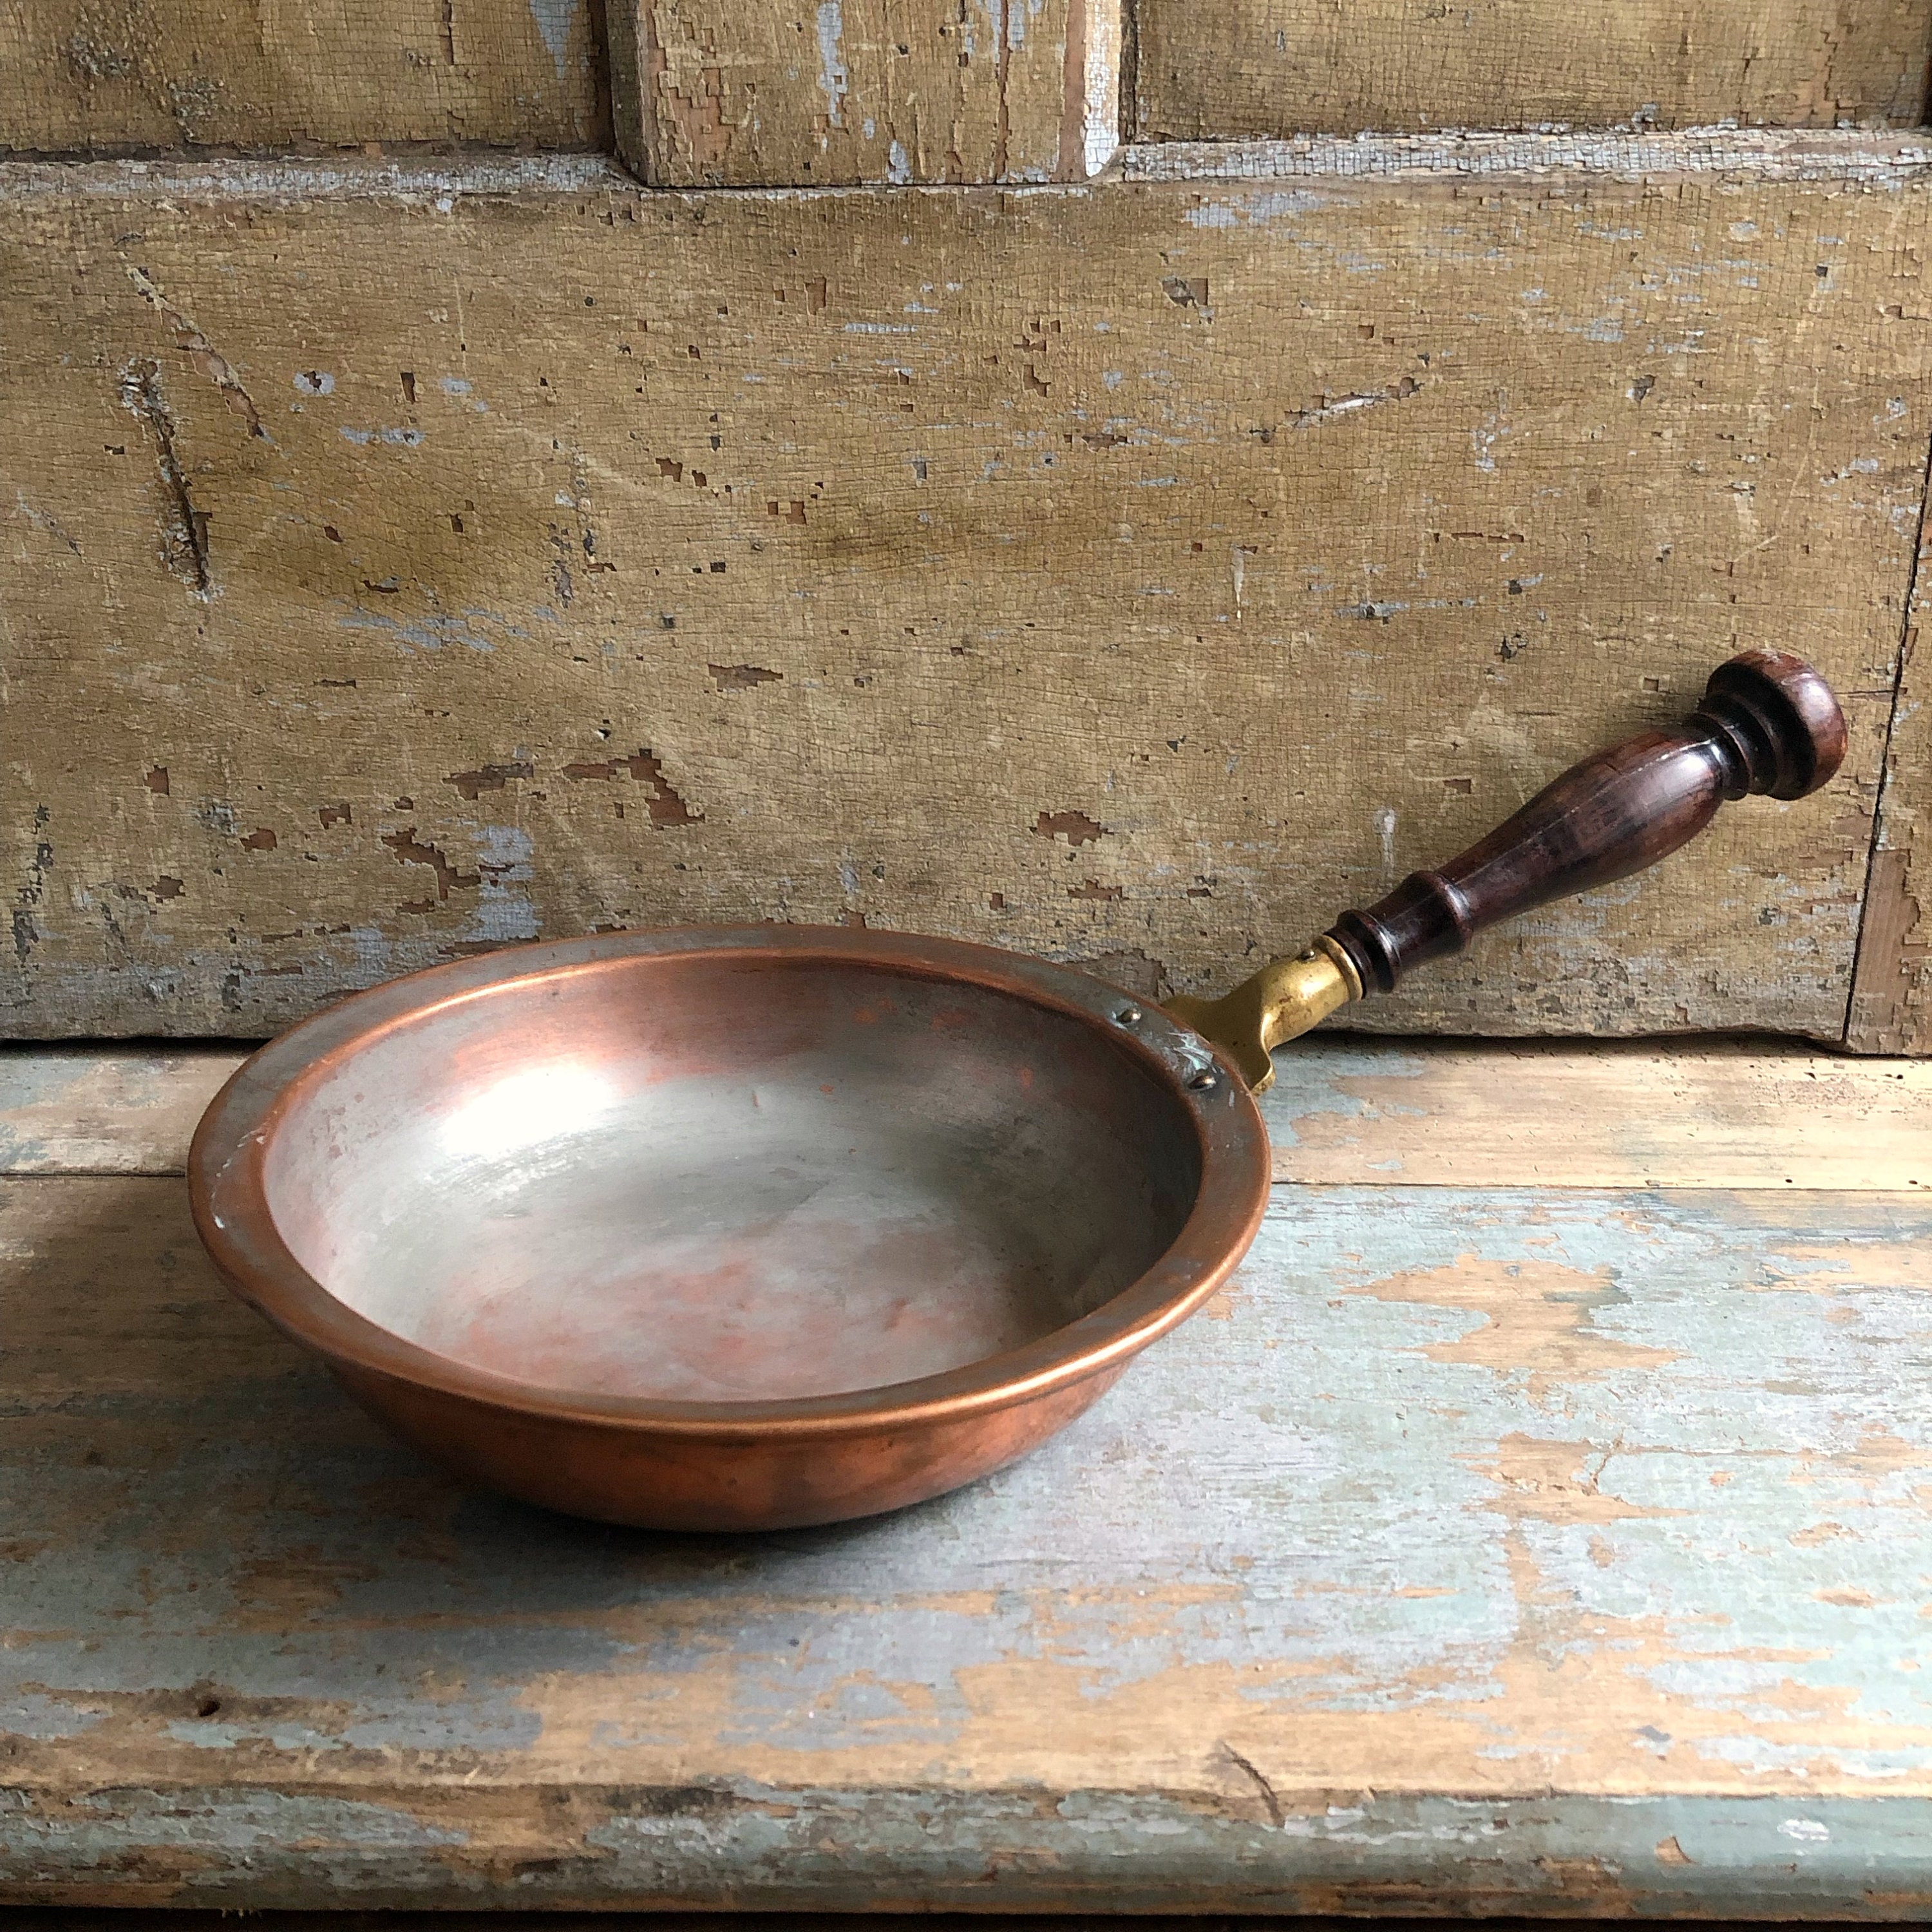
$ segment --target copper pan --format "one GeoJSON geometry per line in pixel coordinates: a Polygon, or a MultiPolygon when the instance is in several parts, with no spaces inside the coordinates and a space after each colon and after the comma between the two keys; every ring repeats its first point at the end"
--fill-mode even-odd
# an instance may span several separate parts
{"type": "Polygon", "coordinates": [[[1797,660],[1758,652],[1720,668],[1697,714],[1579,765],[1471,853],[1402,886],[1218,1001],[1148,1004],[1074,969],[962,942],[834,928],[686,928],[538,943],[436,968],[358,994],[298,1026],[250,1058],[209,1107],[191,1150],[190,1184],[201,1238],[236,1291],[328,1364],[368,1408],[424,1452],[476,1480],[535,1503],[620,1522],[680,1529],[765,1528],[830,1522],[904,1505],[970,1480],[1021,1455],[1096,1400],[1140,1350],[1196,1309],[1234,1269],[1258,1227],[1270,1182],[1268,1138],[1255,1102],[1276,1046],[1502,916],[1648,865],[1749,789],[1794,798],[1826,782],[1844,754],[1844,723],[1823,682],[1797,660]]]}

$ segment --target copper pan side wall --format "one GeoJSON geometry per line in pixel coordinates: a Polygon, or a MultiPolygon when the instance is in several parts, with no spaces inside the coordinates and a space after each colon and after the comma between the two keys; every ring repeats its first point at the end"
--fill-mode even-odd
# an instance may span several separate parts
{"type": "Polygon", "coordinates": [[[1085,1409],[1119,1378],[1120,1367],[995,1412],[902,1431],[862,1428],[802,1448],[796,1442],[748,1441],[736,1446],[638,1430],[626,1442],[565,1419],[511,1415],[450,1395],[338,1367],[340,1378],[368,1410],[434,1460],[526,1502],[616,1522],[646,1522],[653,1528],[699,1532],[805,1527],[849,1519],[856,1498],[867,1514],[904,1507],[978,1479],[1027,1453],[1085,1409]]]}

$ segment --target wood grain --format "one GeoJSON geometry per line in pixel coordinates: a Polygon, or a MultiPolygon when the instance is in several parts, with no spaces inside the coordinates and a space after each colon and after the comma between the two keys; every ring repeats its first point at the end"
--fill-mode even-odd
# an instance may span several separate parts
{"type": "MultiPolygon", "coordinates": [[[[1277,1182],[1365,1186],[1754,1189],[1894,1192],[1932,1188],[1932,1060],[1850,1058],[1765,1040],[1601,1042],[1394,1040],[1323,1031],[1306,1037],[1277,1055],[1277,1084],[1263,1100],[1277,1182]]],[[[0,1174],[181,1175],[199,1114],[242,1056],[232,1047],[15,1048],[0,1051],[0,1174]]]]}
{"type": "Polygon", "coordinates": [[[1432,178],[1472,189],[1479,181],[1571,172],[1636,184],[1663,178],[1708,176],[1720,184],[1806,182],[1837,186],[1896,189],[1932,166],[1932,146],[1924,130],[1900,130],[1887,136],[1791,128],[1738,128],[1721,126],[1681,130],[1460,130],[1376,135],[1301,134],[1288,138],[1137,142],[1121,147],[1111,174],[1128,184],[1237,183],[1297,185],[1315,193],[1331,180],[1417,183],[1432,178]]]}
{"type": "MultiPolygon", "coordinates": [[[[988,1910],[970,1913],[686,1912],[668,1915],[526,1912],[518,1915],[518,1932],[1118,1932],[1118,1918],[1108,1913],[1012,1914],[988,1910]]],[[[428,1912],[280,1910],[268,1918],[262,1932],[500,1932],[500,1912],[488,1909],[428,1912]]],[[[125,1932],[235,1932],[232,1922],[218,1910],[121,1908],[110,1922],[125,1932]]],[[[100,1914],[85,1908],[20,1907],[9,1913],[12,1932],[103,1932],[100,1914]]],[[[1200,1932],[1198,1915],[1138,1915],[1135,1932],[1200,1932]]],[[[1377,1914],[1377,1932],[1439,1932],[1440,1920],[1377,1914]]],[[[1359,1921],[1306,1915],[1298,1918],[1295,1932],[1362,1932],[1359,1921]]],[[[1487,1921],[1486,1932],[1544,1932],[1545,1921],[1504,1917],[1487,1921]]],[[[1277,1932],[1264,1916],[1245,1919],[1223,1916],[1217,1922],[1232,1932],[1277,1932]]],[[[1782,1922],[1729,1922],[1726,1932],[1778,1932],[1782,1922]]],[[[1624,1932],[1659,1932],[1660,1922],[1623,1921],[1624,1932]]],[[[1843,1926],[1868,1922],[1809,1922],[1823,1932],[1842,1932],[1843,1926]]]]}
{"type": "Polygon", "coordinates": [[[1932,1064],[1912,1060],[1854,1060],[1766,1040],[1600,1043],[1581,1051],[1571,1042],[1460,1042],[1313,1034],[1276,1054],[1276,1083],[1261,1102],[1272,1143],[1276,1180],[1325,1184],[1581,1188],[1932,1190],[1932,1064]]]}
{"type": "Polygon", "coordinates": [[[390,1904],[1510,1911],[1914,1916],[1932,1903],[1932,1706],[1922,1677],[1932,1438],[1898,1368],[1930,1342],[1920,1195],[1288,1188],[1232,1291],[1156,1349],[1074,1430],[1011,1472],[928,1507],[865,1525],[757,1539],[649,1538],[548,1516],[465,1492],[382,1437],[328,1379],[212,1280],[173,1179],[39,1178],[0,1183],[0,1287],[10,1366],[0,1446],[9,1582],[0,1896],[17,1904],[390,1904]]]}
{"type": "MultiPolygon", "coordinates": [[[[986,1910],[968,1914],[880,1912],[789,1913],[739,1911],[667,1914],[520,1912],[518,1932],[1118,1932],[1118,1918],[1106,1913],[1012,1914],[986,1910]]],[[[262,1932],[500,1932],[500,1912],[487,1909],[429,1912],[279,1910],[267,1920],[262,1932]]],[[[218,1910],[121,1908],[111,1921],[124,1932],[234,1932],[232,1923],[218,1910]]],[[[17,1932],[102,1932],[100,1914],[84,1908],[22,1907],[10,1912],[8,1924],[17,1932]]],[[[1200,1932],[1196,1914],[1138,1915],[1135,1932],[1200,1932]]],[[[1440,1920],[1377,1914],[1377,1932],[1439,1932],[1440,1920]]],[[[1362,1932],[1359,1921],[1306,1915],[1298,1918],[1295,1932],[1362,1932]]],[[[1503,1917],[1486,1921],[1486,1932],[1544,1932],[1545,1921],[1503,1917]]],[[[1276,1932],[1267,1918],[1219,1916],[1218,1924],[1232,1932],[1276,1932]]],[[[1779,1932],[1782,1922],[1728,1922],[1726,1932],[1779,1932]]],[[[1660,1932],[1661,1922],[1622,1921],[1624,1932],[1660,1932]]],[[[1808,1922],[1822,1932],[1844,1932],[1844,1927],[1868,1921],[1808,1922]]]]}
{"type": "Polygon", "coordinates": [[[0,16],[0,153],[98,154],[212,151],[272,152],[363,146],[470,144],[575,148],[604,144],[608,128],[598,26],[586,0],[388,0],[380,7],[337,0],[289,8],[270,0],[9,0],[0,16]]]}
{"type": "Polygon", "coordinates": [[[1860,1051],[1889,1054],[1932,1052],[1932,929],[1924,908],[1932,896],[1932,826],[1928,826],[1928,806],[1932,806],[1932,720],[1927,717],[1928,671],[1916,648],[1927,592],[1932,589],[1922,529],[1922,545],[1914,589],[1913,622],[1908,630],[1889,734],[1846,1034],[1847,1042],[1860,1051]]]}
{"type": "Polygon", "coordinates": [[[1676,716],[1718,660],[1756,643],[1811,654],[1846,698],[1852,757],[1831,790],[1790,807],[1753,800],[1652,876],[1537,915],[1382,1007],[1388,1027],[1509,1032],[1764,1028],[1839,1036],[1928,442],[1921,170],[1890,141],[1810,136],[1797,180],[1694,142],[1686,172],[1649,174],[1670,140],[1599,145],[1560,177],[1514,171],[1364,178],[1316,165],[1267,181],[980,193],[648,196],[589,161],[444,168],[16,170],[4,212],[6,408],[33,430],[8,448],[10,938],[0,984],[10,1033],[263,1033],[339,992],[464,950],[537,934],[686,920],[855,920],[985,938],[1184,990],[1214,990],[1494,823],[1584,751],[1676,716]]]}
{"type": "Polygon", "coordinates": [[[678,187],[1039,182],[1084,179],[1105,166],[1118,140],[1120,0],[1009,0],[944,8],[904,7],[874,0],[614,0],[609,10],[619,148],[648,182],[678,187]]]}
{"type": "Polygon", "coordinates": [[[1234,0],[1206,9],[1178,0],[1140,0],[1135,126],[1140,140],[1189,139],[1443,128],[1648,125],[1916,124],[1922,118],[1932,15],[1925,0],[1586,0],[1582,6],[1542,0],[1234,0]]]}
{"type": "Polygon", "coordinates": [[[0,1174],[184,1174],[189,1142],[201,1113],[244,1056],[236,1049],[190,1046],[183,1049],[55,1048],[0,1052],[0,1174]]]}

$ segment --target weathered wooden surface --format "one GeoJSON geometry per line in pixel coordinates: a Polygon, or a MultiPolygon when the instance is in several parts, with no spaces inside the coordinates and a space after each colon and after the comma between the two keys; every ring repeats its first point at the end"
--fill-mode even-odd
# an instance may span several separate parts
{"type": "Polygon", "coordinates": [[[76,1046],[0,1054],[0,1174],[184,1174],[190,1140],[201,1113],[244,1056],[238,1050],[218,1048],[102,1049],[76,1046]]]}
{"type": "MultiPolygon", "coordinates": [[[[1580,1052],[1570,1043],[1388,1040],[1323,1030],[1276,1054],[1277,1082],[1263,1100],[1278,1181],[1358,1186],[1784,1188],[1902,1192],[1932,1186],[1932,1062],[1849,1058],[1765,1040],[1610,1042],[1580,1052]]],[[[189,1141],[201,1111],[243,1056],[232,1047],[109,1049],[76,1046],[0,1052],[0,1174],[184,1174],[189,1141]]]]}
{"type": "Polygon", "coordinates": [[[1913,124],[1922,118],[1932,11],[1926,0],[1228,0],[1208,8],[1183,0],[1139,0],[1134,127],[1145,140],[1450,128],[1713,124],[1837,125],[1882,120],[1913,124]]]}
{"type": "Polygon", "coordinates": [[[1461,184],[1466,194],[1498,177],[1562,178],[1573,174],[1640,184],[1689,176],[1712,176],[1724,189],[1803,182],[1838,188],[1894,189],[1932,167],[1932,140],[1924,130],[1903,130],[1888,136],[1793,128],[1738,129],[1720,127],[1676,130],[1456,131],[1346,137],[1328,134],[1232,140],[1145,142],[1125,145],[1118,153],[1113,176],[1130,185],[1270,182],[1319,194],[1330,181],[1418,184],[1429,179],[1461,184]]]}
{"type": "Polygon", "coordinates": [[[470,144],[578,148],[604,144],[608,129],[599,27],[586,0],[386,0],[380,7],[328,0],[292,8],[268,0],[9,0],[0,16],[0,152],[112,154],[199,150],[274,152],[383,144],[470,144]]]}
{"type": "Polygon", "coordinates": [[[1924,908],[1932,897],[1932,833],[1927,820],[1932,804],[1932,723],[1925,704],[1932,676],[1916,643],[1932,579],[1927,573],[1923,527],[1913,611],[1893,709],[1847,1033],[1848,1042],[1862,1051],[1889,1054],[1932,1052],[1932,929],[1924,908]]]}
{"type": "MultiPolygon", "coordinates": [[[[520,1911],[516,1932],[1119,1932],[1118,1918],[1107,1913],[1028,1914],[978,1910],[969,1913],[866,1912],[567,1912],[520,1911]]],[[[107,1915],[89,1908],[19,1907],[8,1914],[11,1932],[235,1932],[232,1916],[217,1910],[120,1908],[107,1915]]],[[[502,1932],[500,1915],[487,1908],[428,1912],[287,1910],[256,1916],[261,1932],[502,1932]]],[[[1268,1916],[1154,1914],[1136,1915],[1133,1932],[1281,1932],[1277,1922],[1268,1916]]],[[[1362,1932],[1360,1919],[1306,1915],[1296,1918],[1294,1932],[1362,1932]]],[[[1377,1932],[1439,1932],[1439,1918],[1376,1915],[1377,1932]]],[[[1524,1932],[1547,1923],[1540,1918],[1496,1917],[1484,1921],[1485,1932],[1524,1932]]],[[[1766,1932],[1790,1922],[1726,1922],[1727,1932],[1766,1932]]],[[[1648,1932],[1648,1927],[1670,1921],[1620,1920],[1621,1932],[1648,1932]]],[[[1812,1919],[1814,1928],[1834,1922],[1812,1919]]]]}
{"type": "Polygon", "coordinates": [[[1545,913],[1364,1016],[1389,1025],[1505,1031],[1756,1027],[1840,1036],[1928,442],[1920,148],[1814,135],[1802,155],[1745,142],[1721,176],[1709,140],[1684,143],[1686,172],[1624,178],[1671,153],[1670,140],[1548,146],[1561,177],[1463,154],[1452,178],[1366,178],[1276,153],[1274,180],[1059,190],[650,196],[590,161],[460,169],[15,169],[4,212],[6,407],[32,430],[8,446],[9,896],[3,1025],[13,1034],[263,1032],[341,991],[464,950],[537,934],[687,919],[854,920],[992,939],[1190,990],[1217,986],[1493,822],[1582,750],[1678,712],[1716,660],[1756,642],[1812,655],[1846,700],[1853,752],[1832,792],[1787,809],[1754,800],[1654,874],[1545,913]]]}
{"type": "MultiPolygon", "coordinates": [[[[661,1538],[572,1523],[465,1492],[381,1437],[322,1374],[218,1288],[200,1257],[176,1178],[43,1175],[0,1180],[0,1319],[9,1341],[0,1449],[10,1633],[0,1655],[0,1896],[22,1904],[520,1904],[1511,1910],[1922,1916],[1932,1904],[1932,1691],[1922,1680],[1932,1436],[1904,1368],[1932,1340],[1922,1264],[1932,1209],[1923,1193],[1818,1189],[1802,1162],[1786,1188],[1286,1186],[1238,1282],[1064,1437],[1016,1469],[940,1503],[874,1523],[756,1539],[661,1538]]],[[[1401,1157],[1402,1126],[1364,1118],[1361,1161],[1401,1157]]],[[[1590,1144],[1573,1107],[1546,1118],[1548,1141],[1590,1144]]],[[[1818,1113],[1856,1136],[1868,1114],[1827,1095],[1818,1113]]],[[[1493,1050],[1506,1107],[1517,1056],[1493,1050]]]]}
{"type": "MultiPolygon", "coordinates": [[[[1107,1913],[1028,1914],[978,1910],[967,1913],[704,1912],[520,1912],[516,1932],[1119,1932],[1118,1918],[1107,1913]]],[[[8,1913],[9,1932],[236,1932],[232,1917],[217,1910],[120,1908],[105,1918],[98,1908],[18,1907],[8,1913]]],[[[256,1916],[261,1932],[502,1932],[500,1915],[487,1908],[428,1912],[287,1910],[256,1916]]],[[[1270,1916],[1137,1914],[1133,1932],[1281,1932],[1270,1916]]],[[[1362,1932],[1360,1919],[1306,1915],[1296,1918],[1294,1932],[1362,1932]]],[[[1439,1932],[1439,1918],[1377,1915],[1378,1932],[1439,1932]]],[[[1547,1923],[1540,1918],[1496,1917],[1485,1919],[1485,1932],[1521,1932],[1547,1923]]],[[[1786,1922],[1726,1922],[1729,1932],[1766,1932],[1786,1922]]],[[[1649,1926],[1669,1921],[1620,1920],[1621,1932],[1648,1932],[1649,1926]]],[[[1834,1922],[1812,1919],[1814,1928],[1834,1922]]]]}
{"type": "Polygon", "coordinates": [[[1276,1054],[1276,1083],[1262,1102],[1274,1147],[1276,1180],[1330,1184],[1846,1190],[1895,1192],[1932,1188],[1932,1064],[1908,1060],[1850,1060],[1762,1040],[1606,1045],[1584,1053],[1562,1042],[1458,1043],[1315,1035],[1276,1054]]]}
{"type": "Polygon", "coordinates": [[[1118,142],[1121,0],[998,0],[941,8],[857,0],[614,0],[608,8],[618,146],[646,181],[676,187],[1082,181],[1103,167],[1118,142]]]}

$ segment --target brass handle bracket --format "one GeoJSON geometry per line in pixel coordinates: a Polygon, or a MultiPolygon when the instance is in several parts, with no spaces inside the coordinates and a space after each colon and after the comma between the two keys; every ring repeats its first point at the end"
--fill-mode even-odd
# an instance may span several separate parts
{"type": "Polygon", "coordinates": [[[1224,996],[1212,1000],[1177,995],[1164,1003],[1171,1016],[1222,1050],[1238,1068],[1251,1091],[1264,1092],[1275,1077],[1270,1051],[1305,1033],[1340,1007],[1364,996],[1364,983],[1348,954],[1338,942],[1324,933],[1298,956],[1274,960],[1224,996]]]}

